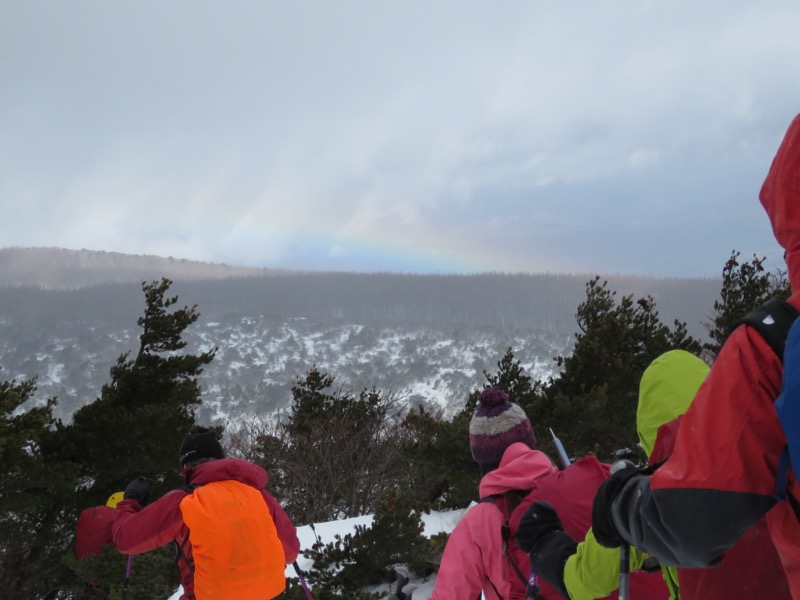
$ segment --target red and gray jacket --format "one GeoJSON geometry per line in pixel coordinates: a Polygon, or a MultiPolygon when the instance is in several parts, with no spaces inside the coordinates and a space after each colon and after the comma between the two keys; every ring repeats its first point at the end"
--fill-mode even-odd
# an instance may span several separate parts
{"type": "MultiPolygon", "coordinates": [[[[121,552],[127,554],[140,554],[174,542],[178,545],[178,561],[184,593],[181,600],[193,598],[192,548],[188,536],[189,532],[184,522],[180,505],[181,501],[190,491],[182,489],[171,491],[152,504],[142,508],[138,501],[132,499],[120,501],[115,510],[112,531],[114,545],[121,552]]],[[[236,459],[221,459],[199,464],[189,472],[188,485],[198,486],[217,481],[234,480],[248,485],[260,491],[272,517],[284,552],[286,565],[296,561],[300,546],[295,527],[276,499],[264,489],[267,483],[267,473],[260,467],[247,461],[236,459]]]]}
{"type": "MultiPolygon", "coordinates": [[[[775,500],[779,459],[786,442],[773,405],[781,390],[782,378],[782,361],[755,330],[743,324],[733,332],[721,350],[708,376],[683,419],[669,460],[650,477],[638,476],[630,480],[612,505],[614,522],[623,537],[638,548],[653,553],[665,564],[683,567],[705,567],[717,564],[742,535],[765,515],[771,539],[780,556],[794,598],[800,599],[800,523],[788,502],[775,500]]],[[[789,302],[800,310],[800,127],[800,114],[792,123],[776,156],[761,191],[760,199],[770,219],[776,239],[786,251],[786,258],[793,295],[789,302]]],[[[800,486],[792,475],[788,490],[800,500],[800,486]]]]}

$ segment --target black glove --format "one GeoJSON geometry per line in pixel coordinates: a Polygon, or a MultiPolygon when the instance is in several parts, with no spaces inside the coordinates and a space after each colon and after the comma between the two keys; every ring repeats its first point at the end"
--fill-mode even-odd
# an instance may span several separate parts
{"type": "Polygon", "coordinates": [[[596,539],[600,545],[609,548],[616,548],[627,542],[620,534],[614,523],[612,515],[612,504],[628,481],[633,477],[643,472],[628,461],[621,461],[612,466],[612,474],[599,488],[594,498],[592,512],[592,528],[596,539]]]}
{"type": "Polygon", "coordinates": [[[129,483],[125,490],[123,498],[126,499],[134,499],[138,501],[140,505],[144,505],[149,494],[149,482],[143,477],[139,477],[129,483]]]}
{"type": "Polygon", "coordinates": [[[564,566],[568,558],[576,552],[577,544],[564,530],[558,514],[548,502],[540,501],[532,504],[522,517],[515,537],[518,547],[529,555],[531,570],[553,587],[565,598],[569,598],[563,579],[564,566]]]}
{"type": "Polygon", "coordinates": [[[542,501],[538,501],[533,503],[527,510],[520,521],[515,538],[518,547],[527,554],[530,553],[535,544],[547,535],[556,531],[563,531],[563,526],[557,513],[553,507],[548,502],[542,501]]]}

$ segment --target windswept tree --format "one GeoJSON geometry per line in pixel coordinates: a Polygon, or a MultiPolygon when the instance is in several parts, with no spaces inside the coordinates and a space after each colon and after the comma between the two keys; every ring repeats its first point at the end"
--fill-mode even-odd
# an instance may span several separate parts
{"type": "Polygon", "coordinates": [[[184,353],[187,343],[183,338],[184,331],[200,317],[195,306],[174,309],[179,297],[166,295],[172,282],[164,277],[160,282],[142,283],[146,304],[144,315],[136,321],[140,329],[139,347],[133,359],[129,352],[121,355],[110,371],[111,381],[103,386],[98,399],[75,412],[69,437],[74,459],[81,464],[83,475],[93,480],[89,490],[95,501],[104,501],[110,493],[121,489],[135,475],[144,475],[157,482],[153,492],[160,493],[158,483],[169,480],[168,485],[174,484],[178,458],[177,453],[185,433],[194,424],[194,412],[201,402],[201,393],[197,378],[214,357],[216,348],[198,354],[184,353]]]}
{"type": "Polygon", "coordinates": [[[699,356],[702,350],[701,344],[688,335],[685,323],[676,320],[671,328],[661,322],[654,300],[650,295],[637,299],[630,295],[617,299],[616,292],[607,289],[607,282],[596,277],[586,283],[586,300],[578,306],[576,317],[579,330],[571,355],[557,357],[557,365],[563,369],[560,375],[546,386],[541,401],[536,402],[529,416],[534,425],[547,424],[556,428],[569,453],[573,456],[593,453],[609,460],[615,451],[628,448],[634,451],[638,446],[636,419],[639,381],[646,367],[660,354],[673,349],[682,349],[699,356]]]}
{"type": "MultiPolygon", "coordinates": [[[[197,378],[214,358],[217,348],[194,354],[185,352],[187,343],[183,338],[184,331],[200,318],[195,306],[177,308],[178,296],[167,296],[172,281],[164,277],[160,282],[142,283],[146,306],[144,314],[136,321],[140,329],[139,346],[133,359],[128,352],[120,356],[110,372],[111,381],[102,387],[100,398],[76,411],[71,425],[62,427],[61,435],[66,456],[80,467],[82,481],[76,510],[104,503],[111,493],[124,489],[128,482],[138,476],[145,476],[151,483],[151,495],[157,497],[182,483],[178,468],[178,452],[184,436],[194,423],[195,410],[201,404],[201,393],[197,378]]],[[[91,577],[100,583],[99,589],[112,590],[119,582],[125,563],[121,559],[105,577],[93,572],[91,577]]],[[[156,553],[136,559],[139,573],[145,572],[149,561],[163,561],[163,556],[156,553]]],[[[172,566],[162,587],[173,590],[177,584],[177,569],[172,566]]],[[[157,597],[152,588],[147,591],[150,597],[157,597]]]]}

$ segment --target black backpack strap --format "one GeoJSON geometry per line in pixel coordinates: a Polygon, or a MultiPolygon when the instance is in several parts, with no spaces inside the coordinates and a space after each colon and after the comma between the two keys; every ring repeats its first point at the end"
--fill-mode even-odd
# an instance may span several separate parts
{"type": "MultiPolygon", "coordinates": [[[[503,552],[515,573],[526,589],[526,594],[528,598],[536,599],[540,597],[538,586],[533,586],[529,578],[522,571],[513,559],[508,551],[508,547],[511,540],[511,530],[509,522],[510,517],[514,510],[530,492],[530,490],[510,490],[502,494],[498,494],[485,497],[479,499],[479,503],[489,502],[495,505],[503,513],[504,519],[501,531],[503,543],[503,552]],[[504,500],[502,504],[499,502],[500,498],[504,500]]],[[[499,597],[500,597],[496,587],[491,580],[489,582],[492,586],[499,597]]]]}
{"type": "MultiPolygon", "coordinates": [[[[178,563],[182,560],[187,566],[192,577],[193,577],[195,569],[193,558],[189,557],[186,551],[187,546],[189,546],[189,538],[188,527],[186,535],[182,540],[175,539],[174,541],[177,549],[176,558],[176,563],[178,563]]],[[[192,494],[202,484],[196,484],[188,484],[180,488],[188,494],[192,494]]]]}
{"type": "MultiPolygon", "coordinates": [[[[509,506],[512,499],[509,495],[513,492],[508,492],[505,494],[500,494],[484,497],[479,499],[478,503],[490,503],[495,505],[503,514],[504,519],[501,531],[504,553],[506,553],[511,536],[509,521],[510,516],[514,509],[509,506]],[[505,500],[501,504],[501,499],[505,500]]],[[[518,498],[516,504],[520,503],[518,498]]]]}
{"type": "MultiPolygon", "coordinates": [[[[497,494],[485,497],[479,499],[479,503],[490,502],[499,508],[504,515],[504,520],[502,529],[503,549],[507,553],[508,544],[511,539],[511,532],[509,522],[510,517],[514,510],[520,503],[525,496],[531,491],[529,490],[510,490],[502,494],[497,494]],[[503,499],[502,505],[498,500],[503,499]]],[[[519,571],[513,561],[511,561],[516,570],[519,571]]],[[[526,582],[528,578],[523,578],[526,582]]]]}
{"type": "Polygon", "coordinates": [[[757,330],[762,337],[769,345],[778,357],[783,360],[784,351],[787,337],[792,324],[800,314],[797,309],[785,300],[771,299],[746,315],[739,323],[747,325],[757,330]]]}

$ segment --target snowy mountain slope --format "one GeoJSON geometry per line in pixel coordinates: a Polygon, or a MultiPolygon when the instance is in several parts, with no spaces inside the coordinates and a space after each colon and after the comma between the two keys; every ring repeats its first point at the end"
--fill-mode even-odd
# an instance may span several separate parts
{"type": "MultiPolygon", "coordinates": [[[[554,357],[571,351],[576,330],[575,311],[585,297],[586,276],[477,274],[473,276],[431,276],[341,273],[289,274],[256,277],[176,281],[170,291],[179,296],[179,302],[197,306],[201,318],[185,332],[189,353],[219,347],[217,356],[200,377],[204,404],[197,417],[203,422],[224,423],[252,415],[268,416],[290,407],[292,384],[314,367],[336,378],[335,385],[357,392],[374,387],[412,405],[439,406],[449,415],[461,409],[469,392],[484,384],[483,370],[494,372],[498,361],[509,347],[531,377],[545,379],[556,374],[554,357]]],[[[99,396],[103,384],[109,382],[109,370],[121,354],[137,351],[139,330],[135,322],[145,308],[140,281],[58,289],[13,285],[13,280],[0,282],[0,380],[38,378],[38,401],[57,396],[56,415],[67,420],[75,410],[99,396]]],[[[609,286],[620,294],[653,295],[666,324],[680,318],[699,337],[720,285],[713,280],[675,280],[616,278],[609,286]]]]}
{"type": "Polygon", "coordinates": [[[554,374],[552,357],[567,350],[570,343],[569,336],[553,334],[507,335],[486,332],[460,335],[417,328],[392,329],[349,324],[323,328],[296,321],[272,327],[260,323],[247,332],[237,329],[226,331],[216,330],[216,338],[229,340],[219,351],[217,359],[205,369],[204,405],[199,415],[215,423],[252,414],[263,414],[287,409],[291,400],[290,388],[295,379],[304,377],[308,369],[313,366],[336,377],[336,383],[357,391],[373,387],[395,393],[402,402],[416,406],[441,407],[447,415],[460,409],[470,392],[484,382],[483,369],[493,370],[508,347],[513,347],[515,356],[532,376],[546,378],[554,374]]]}
{"type": "MultiPolygon", "coordinates": [[[[513,347],[515,356],[533,377],[546,378],[555,373],[553,357],[568,350],[571,336],[553,333],[514,333],[501,331],[449,332],[418,328],[389,328],[355,324],[315,325],[303,320],[276,322],[258,317],[243,317],[236,323],[200,322],[187,335],[190,348],[201,350],[219,346],[216,357],[200,377],[204,401],[197,418],[202,422],[226,423],[251,415],[263,416],[289,409],[292,384],[313,366],[336,377],[335,384],[356,391],[371,387],[393,393],[407,405],[439,406],[449,415],[461,409],[470,391],[484,383],[483,369],[492,371],[508,347],[513,347]]],[[[97,397],[109,377],[108,372],[118,356],[137,347],[136,331],[102,332],[99,327],[72,337],[51,336],[34,349],[35,341],[28,342],[30,353],[21,350],[10,335],[2,335],[3,326],[0,322],[0,377],[20,380],[37,375],[38,398],[58,396],[57,415],[66,419],[74,410],[97,397]]]]}

